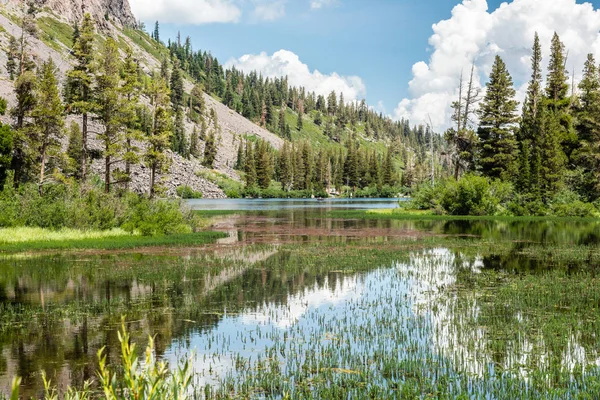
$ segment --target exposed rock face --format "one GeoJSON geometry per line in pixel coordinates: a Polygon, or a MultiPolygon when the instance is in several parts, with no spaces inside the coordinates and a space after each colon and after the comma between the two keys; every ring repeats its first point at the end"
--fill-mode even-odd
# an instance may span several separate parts
{"type": "MultiPolygon", "coordinates": [[[[108,24],[106,16],[112,21],[124,26],[129,26],[133,27],[137,25],[136,19],[131,10],[128,0],[34,0],[39,7],[47,7],[60,17],[72,23],[79,22],[85,13],[90,13],[102,28],[107,28],[108,24]]],[[[25,3],[25,0],[10,0],[8,1],[16,5],[25,3]]]]}

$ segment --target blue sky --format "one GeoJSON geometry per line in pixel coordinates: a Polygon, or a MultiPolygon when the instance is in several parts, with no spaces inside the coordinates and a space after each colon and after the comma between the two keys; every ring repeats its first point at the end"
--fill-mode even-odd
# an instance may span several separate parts
{"type": "MultiPolygon", "coordinates": [[[[180,0],[168,0],[170,7],[176,2],[181,9],[180,15],[170,15],[166,10],[148,10],[144,0],[130,0],[135,13],[143,19],[149,30],[157,18],[161,24],[161,35],[163,39],[174,37],[179,30],[183,37],[190,35],[195,49],[209,50],[223,62],[249,54],[257,55],[264,51],[268,57],[282,48],[296,55],[301,63],[306,64],[311,72],[316,69],[326,75],[336,73],[342,76],[359,76],[366,89],[357,96],[365,94],[369,104],[376,106],[381,103],[389,115],[399,115],[399,103],[404,99],[411,100],[429,94],[418,87],[409,88],[409,82],[415,77],[414,64],[423,61],[429,65],[432,74],[435,66],[428,60],[438,48],[427,43],[433,32],[432,25],[445,19],[458,26],[454,28],[448,27],[440,36],[446,35],[446,43],[452,43],[451,36],[461,32],[463,26],[472,25],[487,35],[476,44],[478,52],[485,52],[485,46],[503,42],[502,33],[488,32],[480,21],[489,15],[506,25],[507,34],[511,34],[511,23],[539,7],[541,14],[550,13],[537,19],[531,16],[531,24],[540,29],[568,31],[574,27],[558,19],[564,14],[573,11],[573,22],[581,18],[581,13],[592,10],[579,7],[583,1],[567,0],[514,0],[513,12],[494,12],[500,5],[501,1],[489,0],[485,14],[486,0],[466,0],[467,5],[453,15],[452,9],[462,2],[455,0],[180,0]],[[193,12],[201,14],[199,2],[212,4],[225,3],[229,8],[210,16],[198,15],[195,21],[186,17],[193,12]],[[323,2],[320,8],[311,8],[312,2],[323,2]],[[189,10],[185,9],[187,3],[194,3],[189,10]],[[224,22],[210,22],[210,18],[224,22]],[[557,26],[552,26],[553,17],[557,26]],[[547,19],[549,26],[543,26],[547,19]]],[[[477,67],[483,79],[487,65],[482,61],[477,67]]],[[[515,22],[515,30],[527,30],[527,23],[515,22]]],[[[515,48],[514,44],[507,44],[500,50],[505,54],[515,48]]],[[[410,116],[419,118],[419,112],[400,110],[410,116]]],[[[262,65],[269,60],[255,60],[250,65],[262,65]]],[[[588,31],[594,32],[596,22],[595,18],[588,31]]],[[[441,74],[427,77],[431,83],[441,74]]],[[[475,57],[470,49],[464,49],[471,58],[475,57]]],[[[524,69],[515,61],[515,70],[524,69]]],[[[600,5],[600,0],[594,0],[594,8],[600,5]]],[[[463,56],[457,44],[457,57],[463,56]]],[[[524,49],[530,47],[530,41],[525,41],[524,49]]],[[[465,29],[465,35],[477,36],[465,29]]],[[[440,56],[445,45],[440,44],[440,56]]],[[[597,19],[600,28],[600,14],[597,19]]]]}

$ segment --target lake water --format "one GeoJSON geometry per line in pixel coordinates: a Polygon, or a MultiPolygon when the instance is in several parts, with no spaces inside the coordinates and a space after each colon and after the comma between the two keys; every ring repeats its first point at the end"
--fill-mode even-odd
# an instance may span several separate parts
{"type": "Polygon", "coordinates": [[[133,341],[143,348],[149,335],[155,336],[157,356],[174,364],[190,355],[200,398],[234,392],[245,398],[373,398],[415,397],[454,398],[459,395],[475,398],[571,398],[586,394],[593,398],[600,387],[600,276],[600,223],[593,221],[441,221],[373,220],[337,218],[329,209],[388,208],[398,204],[397,200],[265,200],[191,201],[192,206],[215,210],[235,208],[239,213],[214,218],[211,228],[228,233],[228,237],[210,245],[100,252],[84,251],[11,256],[0,259],[0,392],[7,394],[13,375],[23,376],[22,395],[38,398],[42,395],[40,371],[44,370],[60,390],[96,379],[97,351],[105,346],[109,364],[118,364],[120,347],[117,334],[123,314],[133,341]],[[264,213],[243,213],[259,209],[264,213]]]}
{"type": "Polygon", "coordinates": [[[296,209],[300,210],[305,209],[323,209],[327,210],[344,209],[384,209],[397,208],[400,201],[406,201],[406,198],[396,199],[359,199],[329,198],[327,199],[229,199],[225,200],[217,199],[204,199],[188,200],[187,202],[192,209],[199,210],[225,210],[248,211],[270,211],[296,209]]]}

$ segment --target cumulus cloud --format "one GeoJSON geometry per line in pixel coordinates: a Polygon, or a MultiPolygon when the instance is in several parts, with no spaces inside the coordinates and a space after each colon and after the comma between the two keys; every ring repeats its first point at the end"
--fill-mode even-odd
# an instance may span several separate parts
{"type": "Polygon", "coordinates": [[[231,59],[226,64],[227,68],[233,67],[246,72],[256,71],[261,72],[263,76],[273,78],[277,77],[288,76],[289,84],[293,86],[304,86],[308,91],[312,91],[325,96],[333,90],[344,94],[344,98],[348,101],[358,100],[363,98],[366,93],[366,87],[362,79],[357,76],[341,76],[335,72],[330,74],[323,74],[317,70],[311,71],[307,65],[300,61],[299,57],[293,52],[286,50],[279,50],[271,56],[264,52],[256,55],[252,54],[248,54],[236,59],[231,59]]]}
{"type": "Polygon", "coordinates": [[[310,5],[311,9],[316,10],[316,9],[320,9],[327,6],[333,5],[336,0],[311,0],[310,5]]]}
{"type": "Polygon", "coordinates": [[[472,62],[476,69],[476,84],[484,84],[490,72],[494,57],[498,54],[504,59],[517,87],[518,99],[523,99],[530,73],[530,55],[535,31],[540,35],[544,59],[542,64],[547,65],[551,38],[555,30],[559,34],[569,52],[567,64],[569,70],[575,69],[575,80],[580,77],[586,55],[590,52],[600,56],[600,12],[589,3],[577,4],[575,0],[514,0],[509,3],[504,3],[496,10],[489,12],[486,0],[464,0],[461,4],[455,6],[450,19],[441,21],[433,25],[433,34],[429,39],[432,53],[428,62],[420,61],[412,67],[412,79],[409,83],[410,97],[400,101],[394,112],[395,118],[407,118],[416,123],[428,122],[430,116],[436,129],[441,130],[450,126],[450,104],[458,95],[458,82],[461,71],[468,76],[472,62]]]}
{"type": "Polygon", "coordinates": [[[222,23],[227,23],[238,22],[242,13],[239,7],[230,0],[130,0],[132,9],[136,16],[142,20],[157,20],[162,23],[193,24],[222,23]]]}
{"type": "Polygon", "coordinates": [[[252,15],[253,19],[257,21],[273,21],[279,19],[285,15],[285,8],[286,0],[253,0],[254,8],[252,15]]]}

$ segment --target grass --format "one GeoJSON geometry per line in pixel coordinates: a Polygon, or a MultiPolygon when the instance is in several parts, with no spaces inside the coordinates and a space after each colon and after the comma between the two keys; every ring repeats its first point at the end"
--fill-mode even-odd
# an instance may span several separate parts
{"type": "Polygon", "coordinates": [[[163,45],[157,43],[150,38],[145,32],[125,27],[122,32],[128,37],[138,46],[142,49],[156,58],[160,62],[163,58],[168,57],[168,53],[163,45]]]}
{"type": "Polygon", "coordinates": [[[72,241],[92,239],[102,239],[126,236],[132,236],[131,234],[121,229],[101,230],[94,230],[86,231],[75,229],[67,229],[55,230],[33,227],[18,227],[16,228],[4,228],[0,229],[0,249],[3,245],[29,242],[54,241],[72,241]]]}
{"type": "Polygon", "coordinates": [[[195,246],[210,243],[220,238],[226,237],[226,234],[220,232],[204,231],[196,233],[159,236],[151,236],[121,235],[119,231],[110,231],[106,232],[106,236],[87,237],[84,233],[73,233],[73,237],[57,239],[61,236],[60,230],[54,237],[51,233],[44,233],[45,239],[36,238],[28,240],[8,242],[0,243],[0,254],[6,254],[46,250],[80,250],[84,249],[105,250],[132,249],[144,247],[167,246],[195,246]],[[116,235],[110,236],[112,232],[116,232],[116,235]]]}
{"type": "Polygon", "coordinates": [[[72,46],[73,28],[69,25],[51,17],[44,16],[37,19],[38,28],[44,33],[41,36],[42,40],[49,46],[58,51],[63,51],[64,49],[58,42],[62,43],[69,50],[72,46]]]}
{"type": "Polygon", "coordinates": [[[226,175],[219,172],[215,170],[201,170],[196,172],[197,176],[207,180],[217,185],[220,189],[224,191],[225,195],[229,198],[237,198],[241,197],[244,189],[244,185],[240,182],[233,179],[226,175]]]}
{"type": "Polygon", "coordinates": [[[334,210],[329,212],[328,215],[333,218],[366,219],[405,220],[435,220],[444,221],[453,220],[476,221],[480,220],[517,221],[579,221],[600,222],[600,218],[590,217],[564,217],[542,216],[469,216],[447,215],[437,215],[429,210],[411,210],[400,208],[395,209],[359,210],[334,210]]]}

